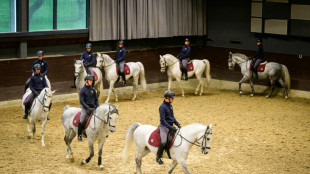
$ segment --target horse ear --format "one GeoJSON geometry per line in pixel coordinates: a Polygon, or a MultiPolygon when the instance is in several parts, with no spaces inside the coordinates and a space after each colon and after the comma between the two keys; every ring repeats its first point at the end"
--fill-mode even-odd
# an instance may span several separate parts
{"type": "Polygon", "coordinates": [[[119,109],[119,105],[117,105],[116,107],[117,111],[119,109]]]}
{"type": "Polygon", "coordinates": [[[232,52],[229,52],[229,55],[232,55],[232,52]]]}
{"type": "Polygon", "coordinates": [[[208,126],[211,128],[212,128],[212,123],[208,126]]]}
{"type": "Polygon", "coordinates": [[[161,54],[160,56],[160,60],[162,58],[161,54]]]}
{"type": "Polygon", "coordinates": [[[76,63],[76,61],[78,60],[74,59],[74,63],[76,63]]]}
{"type": "Polygon", "coordinates": [[[100,58],[101,56],[101,55],[98,51],[97,54],[100,58]]]}
{"type": "Polygon", "coordinates": [[[53,94],[57,91],[55,90],[51,92],[53,93],[51,94],[53,94]]]}

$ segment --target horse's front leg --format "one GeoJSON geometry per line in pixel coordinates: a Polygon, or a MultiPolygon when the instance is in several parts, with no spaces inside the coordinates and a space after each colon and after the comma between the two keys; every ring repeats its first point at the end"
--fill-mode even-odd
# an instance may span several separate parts
{"type": "Polygon", "coordinates": [[[177,164],[178,164],[176,160],[173,160],[168,170],[168,174],[171,174],[172,172],[175,168],[177,164]]]}
{"type": "Polygon", "coordinates": [[[108,92],[108,96],[105,102],[109,102],[110,96],[112,91],[114,87],[114,83],[115,83],[112,79],[110,82],[110,86],[108,92]]]}
{"type": "Polygon", "coordinates": [[[250,79],[250,83],[251,89],[252,91],[250,96],[253,97],[255,92],[254,89],[254,83],[252,79],[250,79]]]}
{"type": "Polygon", "coordinates": [[[181,166],[185,174],[190,174],[190,173],[187,167],[186,161],[183,159],[179,160],[178,161],[178,162],[181,166]]]}
{"type": "Polygon", "coordinates": [[[168,77],[168,90],[170,90],[172,81],[172,79],[169,75],[168,77]]]}
{"type": "Polygon", "coordinates": [[[90,153],[89,157],[81,162],[81,165],[83,165],[89,162],[94,155],[93,142],[93,141],[90,137],[88,140],[88,144],[90,153]]]}
{"type": "Polygon", "coordinates": [[[98,150],[99,148],[98,153],[98,165],[100,169],[103,169],[104,167],[102,164],[102,150],[104,143],[105,139],[101,139],[99,142],[98,150]]]}
{"type": "Polygon", "coordinates": [[[271,85],[271,89],[270,93],[265,97],[270,98],[271,97],[273,92],[275,88],[275,80],[274,79],[270,79],[271,85]]]}
{"type": "Polygon", "coordinates": [[[243,77],[239,82],[239,93],[241,96],[242,92],[242,88],[241,87],[242,83],[244,83],[247,79],[248,81],[248,77],[244,76],[243,77]]]}
{"type": "Polygon", "coordinates": [[[180,88],[181,88],[182,93],[182,97],[184,97],[184,91],[181,85],[181,79],[180,78],[176,78],[177,83],[178,83],[180,88]]]}
{"type": "Polygon", "coordinates": [[[31,117],[31,140],[32,142],[35,137],[36,128],[35,123],[31,117]]]}
{"type": "Polygon", "coordinates": [[[44,139],[44,131],[47,120],[46,118],[42,123],[41,134],[41,142],[42,146],[45,146],[44,139]]]}

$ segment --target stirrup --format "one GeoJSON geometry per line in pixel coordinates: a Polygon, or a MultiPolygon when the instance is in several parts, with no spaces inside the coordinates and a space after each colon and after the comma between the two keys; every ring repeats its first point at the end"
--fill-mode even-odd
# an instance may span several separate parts
{"type": "Polygon", "coordinates": [[[82,140],[82,135],[79,135],[78,137],[78,141],[81,142],[82,140]]]}
{"type": "Polygon", "coordinates": [[[160,159],[162,158],[158,158],[157,156],[156,161],[159,165],[162,165],[163,163],[164,162],[160,159]]]}
{"type": "Polygon", "coordinates": [[[23,119],[27,119],[28,117],[29,116],[25,114],[23,117],[23,119]]]}

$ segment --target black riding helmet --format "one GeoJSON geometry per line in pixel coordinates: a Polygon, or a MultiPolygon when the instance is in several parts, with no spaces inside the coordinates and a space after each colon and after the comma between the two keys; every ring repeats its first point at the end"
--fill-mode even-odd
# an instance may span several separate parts
{"type": "Polygon", "coordinates": [[[124,45],[124,41],[120,40],[122,41],[119,41],[119,45],[120,44],[124,45]]]}
{"type": "Polygon", "coordinates": [[[92,44],[91,43],[87,43],[86,46],[86,48],[91,48],[92,44]]]}
{"type": "Polygon", "coordinates": [[[39,64],[35,64],[34,67],[34,69],[40,69],[41,71],[41,65],[39,64]]]}
{"type": "Polygon", "coordinates": [[[189,39],[187,38],[184,40],[189,42],[189,39]]]}
{"type": "Polygon", "coordinates": [[[164,93],[164,97],[166,98],[170,97],[168,98],[175,98],[176,96],[174,92],[170,90],[168,90],[164,93]]]}
{"type": "Polygon", "coordinates": [[[84,81],[89,80],[90,80],[94,81],[94,77],[91,75],[87,75],[84,77],[84,81]]]}
{"type": "Polygon", "coordinates": [[[44,54],[44,52],[40,50],[40,51],[37,52],[37,56],[43,56],[44,54]]]}

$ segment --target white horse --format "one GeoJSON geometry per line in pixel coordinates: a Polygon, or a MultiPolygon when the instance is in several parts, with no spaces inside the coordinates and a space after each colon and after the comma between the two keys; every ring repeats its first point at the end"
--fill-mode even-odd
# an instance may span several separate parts
{"type": "MultiPolygon", "coordinates": [[[[44,88],[40,93],[33,101],[32,105],[29,111],[29,114],[27,122],[27,128],[29,135],[29,137],[33,140],[36,129],[35,123],[39,120],[42,121],[41,138],[41,142],[42,146],[45,146],[44,139],[44,129],[47,121],[47,117],[49,112],[49,106],[52,100],[52,97],[55,92],[55,90],[51,92],[50,88],[44,88]],[[29,125],[29,124],[31,124],[31,130],[29,125]]],[[[22,107],[24,111],[25,109],[24,102],[27,97],[32,91],[28,89],[22,98],[22,107]]]]}
{"type": "MultiPolygon", "coordinates": [[[[101,69],[103,66],[104,68],[105,74],[105,78],[106,78],[108,82],[110,87],[109,86],[108,96],[106,100],[106,102],[108,102],[110,98],[110,97],[112,90],[115,96],[115,101],[118,101],[118,97],[116,93],[114,88],[114,84],[117,80],[119,76],[117,74],[115,61],[108,55],[107,54],[103,54],[97,53],[97,64],[96,66],[101,69]]],[[[133,78],[133,91],[134,95],[132,99],[133,101],[136,100],[136,95],[138,87],[138,81],[140,76],[140,83],[142,86],[143,90],[146,90],[146,84],[144,67],[142,63],[140,62],[127,62],[126,64],[129,66],[130,70],[130,74],[126,76],[126,80],[132,78],[133,78]]]]}
{"type": "MultiPolygon", "coordinates": [[[[74,74],[76,78],[75,83],[78,93],[82,87],[85,85],[85,81],[84,78],[87,74],[86,69],[83,64],[83,60],[76,60],[74,64],[75,68],[75,72],[74,74]]],[[[103,95],[103,84],[102,77],[103,79],[102,72],[101,73],[100,69],[91,67],[88,69],[90,69],[97,74],[98,79],[95,82],[94,87],[96,91],[97,95],[97,97],[100,97],[100,94],[103,95]]]]}
{"type": "MultiPolygon", "coordinates": [[[[161,68],[161,72],[164,73],[167,69],[168,81],[168,90],[170,90],[172,80],[175,79],[178,83],[182,91],[182,97],[184,97],[184,91],[181,85],[181,77],[182,73],[180,69],[180,62],[177,58],[170,54],[165,54],[167,55],[160,56],[160,61],[159,61],[161,68]]],[[[201,96],[203,93],[203,82],[202,75],[204,72],[207,79],[207,84],[209,85],[211,79],[210,72],[210,64],[208,60],[206,59],[201,60],[193,59],[195,60],[190,60],[193,62],[194,70],[187,73],[189,78],[195,75],[199,82],[195,92],[197,96],[198,92],[200,86],[200,91],[199,95],[201,96]]]]}
{"type": "MultiPolygon", "coordinates": [[[[95,110],[87,128],[85,131],[87,135],[89,150],[90,154],[89,157],[81,162],[81,165],[88,163],[94,155],[94,151],[93,147],[94,141],[98,140],[98,166],[103,170],[103,166],[101,163],[102,148],[107,137],[109,131],[114,132],[116,131],[116,120],[118,117],[118,108],[113,105],[109,103],[106,103],[101,105],[95,110]]],[[[67,105],[64,108],[64,112],[62,116],[62,120],[64,128],[65,135],[64,140],[67,146],[66,149],[66,158],[73,160],[73,153],[70,145],[73,139],[76,135],[79,129],[73,125],[73,121],[76,114],[81,111],[81,108],[71,107],[67,105]]]]}
{"type": "MultiPolygon", "coordinates": [[[[186,162],[190,148],[194,145],[199,146],[203,154],[207,154],[211,148],[210,148],[212,133],[212,124],[207,126],[203,124],[196,123],[183,127],[177,131],[173,144],[170,150],[171,159],[173,160],[167,173],[172,173],[177,164],[181,164],[184,173],[188,174],[190,173],[187,167],[186,162]]],[[[156,127],[149,125],[143,125],[139,123],[133,123],[128,130],[126,134],[125,141],[123,152],[123,157],[124,161],[127,161],[129,151],[130,151],[134,140],[136,145],[137,153],[135,159],[136,163],[134,173],[142,174],[141,170],[142,158],[150,152],[157,154],[158,148],[151,146],[148,142],[150,136],[153,131],[156,130],[156,127]]],[[[163,158],[168,158],[168,154],[164,151],[163,158]]],[[[154,162],[155,164],[155,157],[154,162]]]]}
{"type": "MultiPolygon", "coordinates": [[[[288,92],[290,89],[290,77],[289,72],[286,66],[278,63],[272,62],[267,62],[265,66],[265,71],[263,72],[258,72],[258,80],[263,80],[269,78],[272,88],[270,92],[270,93],[265,97],[270,98],[274,90],[275,86],[275,82],[277,81],[281,84],[284,89],[285,99],[289,98],[288,97],[288,92]]],[[[251,88],[252,90],[251,97],[254,96],[255,91],[254,90],[254,82],[253,84],[254,79],[252,73],[251,69],[250,71],[251,61],[247,56],[243,54],[237,53],[231,53],[230,51],[229,55],[228,64],[230,70],[234,69],[235,64],[238,64],[241,70],[243,77],[239,82],[239,92],[241,96],[242,92],[241,85],[248,80],[250,81],[251,88]]]]}

